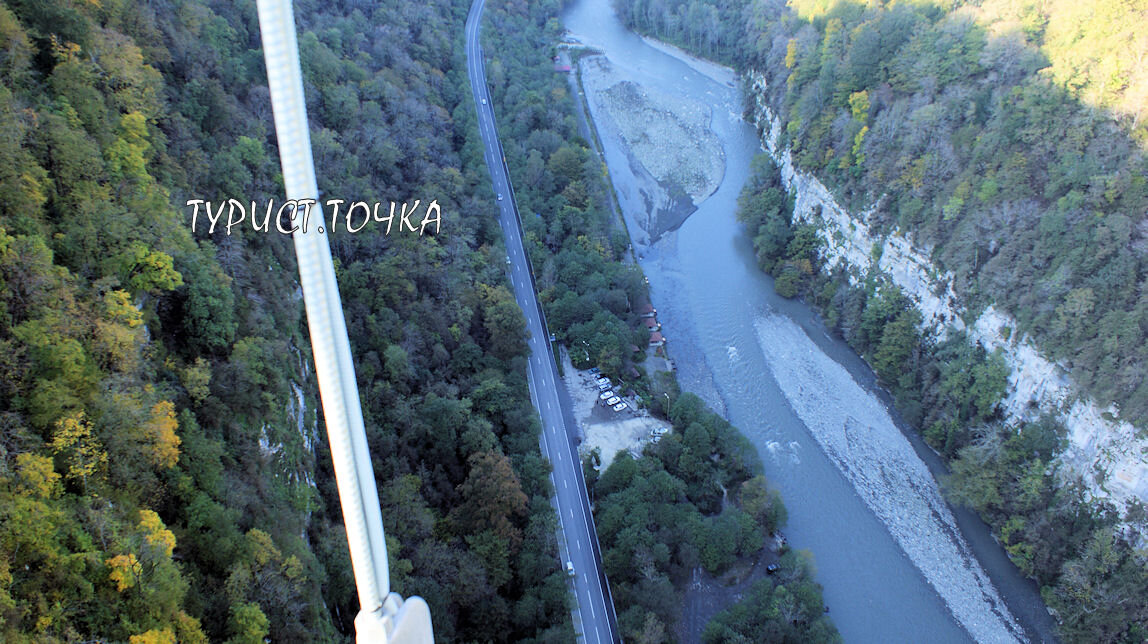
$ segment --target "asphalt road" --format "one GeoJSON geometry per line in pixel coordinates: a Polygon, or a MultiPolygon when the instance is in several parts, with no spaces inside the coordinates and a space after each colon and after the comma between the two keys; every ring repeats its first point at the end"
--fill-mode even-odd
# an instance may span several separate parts
{"type": "Polygon", "coordinates": [[[588,644],[618,642],[616,619],[605,578],[601,572],[600,557],[584,480],[572,436],[567,429],[558,389],[561,385],[537,298],[529,262],[524,251],[520,221],[497,133],[478,36],[484,0],[474,0],[466,24],[467,64],[485,157],[498,200],[499,222],[505,236],[509,271],[516,300],[524,312],[529,336],[528,380],[533,401],[542,420],[541,448],[554,467],[551,477],[555,492],[554,502],[564,538],[559,545],[564,570],[568,561],[574,565],[573,588],[577,604],[575,628],[588,644]]]}

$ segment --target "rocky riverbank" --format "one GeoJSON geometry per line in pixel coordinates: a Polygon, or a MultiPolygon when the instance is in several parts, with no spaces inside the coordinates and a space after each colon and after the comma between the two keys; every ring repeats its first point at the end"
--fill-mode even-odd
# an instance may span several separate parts
{"type": "Polygon", "coordinates": [[[865,391],[843,367],[820,351],[800,328],[780,316],[766,316],[757,320],[758,341],[766,360],[793,408],[824,451],[847,478],[868,507],[880,518],[892,536],[945,602],[961,625],[979,642],[1014,642],[1025,639],[1022,631],[960,533],[931,473],[907,442],[885,408],[876,398],[865,391]]]}

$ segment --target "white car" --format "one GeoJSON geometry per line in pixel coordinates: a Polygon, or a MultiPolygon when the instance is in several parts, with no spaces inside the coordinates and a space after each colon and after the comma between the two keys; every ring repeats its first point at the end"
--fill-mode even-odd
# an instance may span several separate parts
{"type": "Polygon", "coordinates": [[[484,97],[481,101],[483,105],[487,105],[487,101],[484,97]]]}
{"type": "Polygon", "coordinates": [[[606,400],[606,405],[613,406],[620,403],[621,401],[620,397],[614,396],[606,400]]]}
{"type": "Polygon", "coordinates": [[[599,395],[599,399],[604,401],[610,398],[615,396],[613,391],[608,390],[599,395]]]}
{"type": "Polygon", "coordinates": [[[598,389],[601,391],[606,391],[610,389],[611,385],[608,381],[607,383],[601,383],[597,385],[598,389]]]}
{"type": "Polygon", "coordinates": [[[653,442],[654,444],[659,443],[662,438],[661,436],[654,436],[650,439],[652,444],[653,442]]]}
{"type": "Polygon", "coordinates": [[[650,431],[653,436],[661,436],[669,432],[668,428],[662,427],[657,427],[650,431]]]}
{"type": "Polygon", "coordinates": [[[503,195],[500,193],[498,193],[497,198],[498,201],[502,201],[503,199],[503,195]]]}
{"type": "Polygon", "coordinates": [[[574,567],[571,561],[567,561],[565,566],[567,574],[572,577],[575,576],[575,572],[574,567]]]}
{"type": "Polygon", "coordinates": [[[624,402],[619,402],[612,407],[615,412],[619,412],[627,408],[628,405],[624,402]]]}
{"type": "Polygon", "coordinates": [[[602,384],[610,385],[611,383],[610,379],[605,377],[601,377],[596,380],[597,384],[601,385],[602,384]]]}

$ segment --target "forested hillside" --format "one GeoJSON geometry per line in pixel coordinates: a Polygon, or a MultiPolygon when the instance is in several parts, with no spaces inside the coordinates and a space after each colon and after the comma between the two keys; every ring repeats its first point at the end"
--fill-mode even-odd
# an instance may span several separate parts
{"type": "MultiPolygon", "coordinates": [[[[315,393],[291,239],[273,232],[191,233],[188,199],[257,201],[283,197],[254,3],[188,0],[154,3],[13,0],[0,7],[0,641],[86,641],[185,642],[339,641],[348,638],[358,606],[315,393]]],[[[439,235],[405,236],[373,228],[332,238],[386,525],[394,590],[430,601],[438,641],[569,641],[566,579],[558,569],[547,478],[523,376],[523,325],[496,259],[503,255],[466,80],[461,29],[469,3],[442,0],[423,3],[296,3],[299,38],[319,184],[326,197],[368,201],[439,201],[444,219],[439,235]]]]}
{"type": "MultiPolygon", "coordinates": [[[[850,2],[621,2],[617,8],[631,26],[766,77],[768,103],[784,125],[783,139],[799,167],[816,175],[856,212],[875,204],[870,230],[903,233],[928,250],[939,268],[955,275],[954,289],[972,317],[989,304],[1012,313],[1020,326],[1005,332],[1030,335],[1100,404],[1117,403],[1122,418],[1142,425],[1148,406],[1143,374],[1147,364],[1148,300],[1143,292],[1148,181],[1145,56],[1148,44],[1139,28],[1148,18],[1148,7],[1141,3],[907,3],[868,5],[850,2]]],[[[740,202],[739,217],[745,222],[763,268],[775,276],[779,294],[800,295],[823,311],[827,322],[861,353],[896,397],[899,410],[950,463],[949,497],[980,511],[1021,571],[1037,580],[1066,641],[1139,641],[1148,633],[1148,574],[1142,553],[1113,532],[1121,522],[1145,526],[1143,503],[1121,514],[1058,473],[1055,458],[1063,447],[1064,428],[1048,418],[1013,428],[1001,427],[999,407],[1010,370],[1004,360],[954,333],[938,343],[920,335],[920,313],[883,275],[825,271],[816,228],[792,220],[793,206],[772,163],[763,157],[740,202]]]]}

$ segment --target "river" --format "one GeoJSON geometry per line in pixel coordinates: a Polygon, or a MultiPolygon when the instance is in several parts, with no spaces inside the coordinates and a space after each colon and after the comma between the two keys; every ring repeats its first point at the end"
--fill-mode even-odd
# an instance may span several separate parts
{"type": "Polygon", "coordinates": [[[770,482],[780,490],[790,514],[785,531],[792,546],[811,550],[832,618],[847,642],[1000,642],[1050,639],[1050,621],[1033,584],[1022,578],[980,521],[965,510],[953,511],[942,499],[934,477],[941,467],[934,455],[914,436],[903,431],[886,395],[879,390],[871,371],[843,341],[831,336],[808,306],[776,296],[770,278],[757,268],[750,240],[735,218],[737,196],[749,176],[751,160],[762,148],[753,128],[740,119],[741,99],[730,77],[703,64],[670,55],[622,28],[606,0],[579,0],[565,11],[563,21],[573,38],[605,53],[615,80],[629,80],[659,94],[710,106],[710,128],[721,142],[725,168],[717,188],[675,231],[651,235],[650,208],[676,209],[630,151],[601,107],[589,101],[613,183],[684,389],[697,393],[738,427],[759,450],[770,482]]]}

